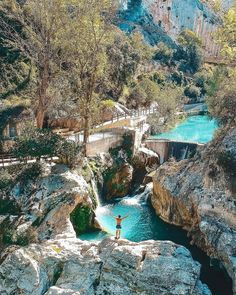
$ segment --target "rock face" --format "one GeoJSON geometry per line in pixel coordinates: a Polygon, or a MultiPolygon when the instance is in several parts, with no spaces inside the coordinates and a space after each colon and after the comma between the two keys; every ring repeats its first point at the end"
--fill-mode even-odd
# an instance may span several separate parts
{"type": "MultiPolygon", "coordinates": [[[[220,23],[220,19],[214,14],[213,10],[202,1],[198,0],[140,0],[131,0],[127,1],[120,1],[124,10],[128,11],[126,20],[130,21],[130,24],[123,25],[124,29],[132,29],[132,24],[134,27],[134,20],[136,25],[139,24],[143,28],[143,32],[146,37],[152,41],[150,42],[166,41],[170,42],[167,37],[164,36],[163,33],[170,37],[174,41],[179,33],[185,29],[189,29],[195,32],[199,38],[203,40],[204,47],[206,48],[205,55],[211,57],[219,55],[220,47],[213,40],[212,34],[220,23]]],[[[222,1],[225,7],[229,7],[231,1],[227,0],[226,1],[222,1]]]]}
{"type": "Polygon", "coordinates": [[[212,256],[218,258],[223,263],[232,279],[234,287],[234,294],[236,294],[236,196],[235,192],[236,174],[236,130],[235,128],[228,131],[225,135],[218,136],[207,148],[200,152],[191,160],[186,160],[176,163],[166,163],[158,169],[153,180],[154,184],[154,194],[151,201],[158,215],[168,222],[184,227],[192,234],[193,241],[212,256]]]}
{"type": "Polygon", "coordinates": [[[138,152],[136,155],[138,158],[140,162],[143,166],[145,168],[146,172],[150,172],[154,170],[156,170],[160,163],[160,160],[158,154],[144,147],[140,147],[142,148],[139,148],[138,152]]]}
{"type": "Polygon", "coordinates": [[[133,176],[133,168],[130,164],[126,163],[122,164],[122,165],[117,167],[116,165],[111,169],[106,172],[104,187],[105,199],[109,200],[113,198],[122,197],[126,196],[129,192],[131,188],[131,184],[133,176]]]}
{"type": "Polygon", "coordinates": [[[29,182],[26,186],[16,185],[10,193],[10,199],[15,201],[19,209],[14,215],[10,212],[0,216],[0,224],[1,228],[0,239],[7,244],[15,243],[22,245],[27,244],[31,238],[28,235],[34,234],[33,240],[37,240],[41,241],[46,239],[62,237],[66,238],[71,237],[77,237],[71,222],[70,217],[71,213],[80,207],[87,208],[90,215],[88,219],[87,228],[94,228],[94,213],[95,205],[93,201],[90,197],[88,185],[81,175],[69,170],[65,165],[55,165],[53,168],[47,166],[43,177],[38,178],[35,182],[29,182]]]}
{"type": "Polygon", "coordinates": [[[104,294],[117,295],[201,295],[211,295],[211,293],[206,285],[202,284],[199,279],[200,273],[200,264],[193,260],[188,250],[171,242],[150,241],[139,243],[134,243],[123,240],[116,242],[110,238],[97,244],[85,242],[75,239],[63,239],[53,240],[40,244],[33,244],[26,248],[22,248],[15,251],[8,255],[1,265],[0,270],[0,293],[3,295],[18,294],[31,295],[43,295],[41,294],[54,295],[65,294],[72,295],[100,295],[104,294]]]}

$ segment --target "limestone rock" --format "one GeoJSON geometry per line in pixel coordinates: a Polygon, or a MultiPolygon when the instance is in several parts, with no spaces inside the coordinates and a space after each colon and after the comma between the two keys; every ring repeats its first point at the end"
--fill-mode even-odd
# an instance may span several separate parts
{"type": "Polygon", "coordinates": [[[43,294],[52,295],[100,295],[104,294],[117,295],[157,295],[210,295],[211,293],[206,285],[202,284],[199,279],[200,273],[200,264],[192,259],[190,252],[182,246],[177,245],[171,242],[157,241],[147,241],[139,243],[135,243],[124,240],[116,242],[111,237],[99,243],[93,243],[83,242],[77,239],[53,240],[40,244],[31,245],[26,248],[19,249],[8,255],[1,265],[0,270],[0,293],[4,295],[17,294],[32,295],[30,294],[39,295],[43,294]]]}
{"type": "Polygon", "coordinates": [[[166,163],[159,168],[156,173],[153,180],[154,188],[154,194],[151,199],[153,205],[158,215],[168,222],[185,227],[191,234],[194,242],[210,255],[217,258],[223,263],[232,279],[234,286],[234,294],[236,294],[235,266],[236,244],[236,204],[235,200],[236,196],[235,187],[231,184],[235,183],[235,166],[229,165],[230,161],[234,162],[236,153],[236,128],[231,128],[226,135],[222,135],[217,138],[200,153],[200,152],[192,159],[179,162],[166,163]],[[222,154],[227,156],[222,159],[222,154]]]}
{"type": "Polygon", "coordinates": [[[123,197],[127,195],[130,192],[132,179],[133,177],[133,168],[130,164],[126,163],[125,163],[120,166],[122,167],[115,166],[107,171],[106,174],[106,180],[104,185],[104,189],[105,197],[108,200],[113,199],[111,198],[123,197]]]}
{"type": "MultiPolygon", "coordinates": [[[[57,165],[52,168],[48,167],[47,173],[42,177],[22,188],[17,184],[11,192],[10,194],[10,198],[16,201],[21,213],[17,213],[10,223],[9,216],[4,216],[2,223],[7,222],[9,226],[6,232],[1,232],[0,236],[0,240],[4,238],[7,235],[11,235],[12,242],[17,242],[18,237],[25,237],[27,240],[28,231],[34,231],[40,241],[51,238],[72,238],[77,236],[70,220],[70,214],[80,205],[86,206],[91,209],[91,215],[89,227],[93,227],[94,219],[94,212],[95,206],[89,194],[89,187],[85,180],[78,173],[71,171],[64,165],[57,165]]],[[[24,244],[27,242],[22,240],[20,244],[24,244]]]]}

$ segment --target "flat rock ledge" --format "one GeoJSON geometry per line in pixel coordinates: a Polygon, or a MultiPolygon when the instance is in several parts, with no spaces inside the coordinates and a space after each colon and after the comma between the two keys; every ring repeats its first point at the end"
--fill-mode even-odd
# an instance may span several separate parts
{"type": "Polygon", "coordinates": [[[147,241],[139,243],[135,243],[124,240],[117,241],[110,237],[100,242],[92,243],[73,238],[52,240],[39,244],[32,244],[28,247],[12,250],[3,261],[0,267],[0,295],[20,294],[29,295],[93,295],[138,295],[212,295],[207,286],[200,281],[200,264],[192,259],[190,252],[185,248],[168,241],[147,241]]]}

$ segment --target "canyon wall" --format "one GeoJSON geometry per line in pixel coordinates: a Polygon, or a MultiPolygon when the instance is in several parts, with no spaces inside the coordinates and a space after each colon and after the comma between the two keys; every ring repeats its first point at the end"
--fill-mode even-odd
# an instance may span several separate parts
{"type": "MultiPolygon", "coordinates": [[[[189,29],[195,32],[198,37],[203,41],[203,45],[205,49],[205,57],[214,57],[219,55],[220,50],[220,46],[214,42],[213,35],[222,20],[213,11],[209,6],[199,0],[127,0],[121,1],[123,9],[132,11],[129,18],[133,20],[134,14],[136,14],[135,18],[139,17],[141,20],[145,13],[151,18],[153,23],[164,31],[171,39],[175,41],[179,33],[185,29],[189,29]]],[[[228,0],[222,3],[228,8],[232,2],[228,0]]],[[[151,32],[154,34],[157,32],[151,32]]]]}
{"type": "Polygon", "coordinates": [[[236,295],[236,164],[236,128],[233,128],[220,134],[214,140],[214,141],[201,151],[199,149],[193,159],[176,162],[167,162],[158,169],[153,179],[154,189],[154,194],[151,200],[156,212],[161,218],[170,223],[181,226],[190,232],[194,242],[212,257],[216,257],[223,263],[232,279],[234,294],[236,295]]]}

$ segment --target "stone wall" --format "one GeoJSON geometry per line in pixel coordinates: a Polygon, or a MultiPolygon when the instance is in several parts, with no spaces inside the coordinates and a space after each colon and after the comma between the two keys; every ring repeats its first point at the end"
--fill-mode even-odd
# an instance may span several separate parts
{"type": "Polygon", "coordinates": [[[91,156],[95,156],[98,154],[103,153],[107,153],[111,147],[112,148],[113,148],[121,144],[123,138],[121,134],[113,134],[112,136],[101,139],[87,144],[87,155],[91,157],[91,156]]]}

